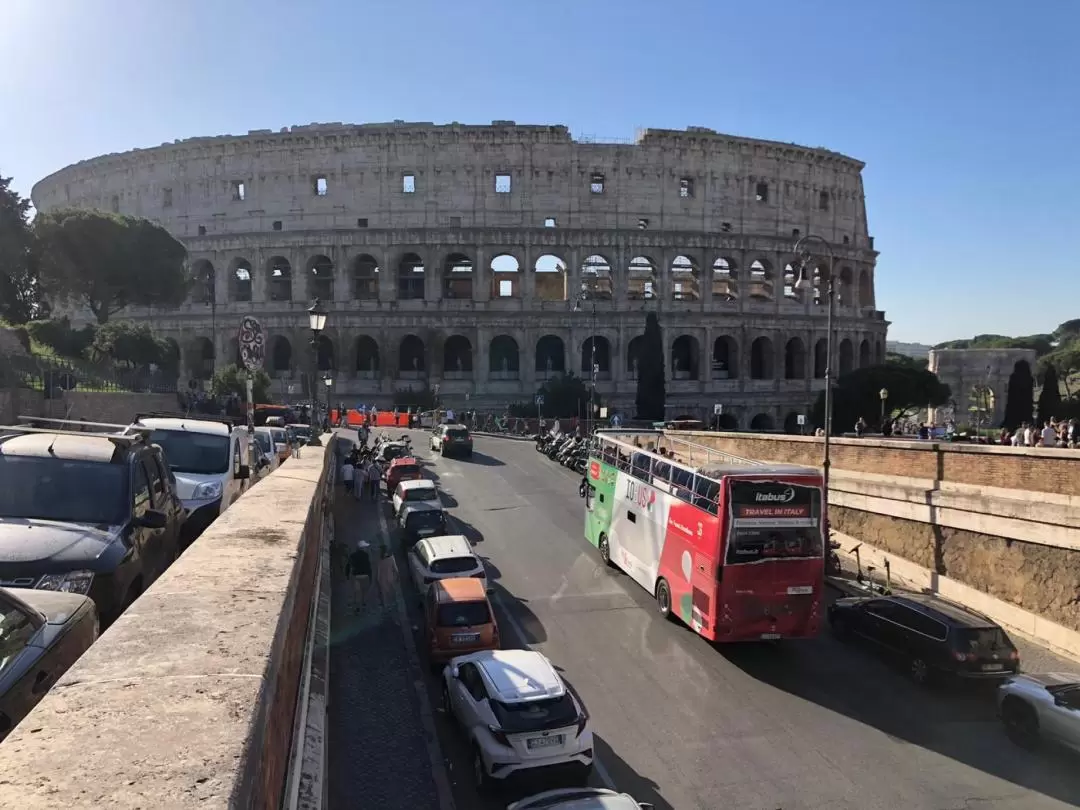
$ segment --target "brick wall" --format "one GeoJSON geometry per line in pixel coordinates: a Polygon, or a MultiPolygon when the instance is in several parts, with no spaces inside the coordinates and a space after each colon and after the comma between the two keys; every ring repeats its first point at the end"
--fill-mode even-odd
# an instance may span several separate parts
{"type": "MultiPolygon", "coordinates": [[[[830,457],[832,469],[939,480],[975,485],[1028,490],[1080,496],[1080,450],[1034,449],[925,442],[838,438],[831,441],[830,457]]],[[[747,458],[819,466],[823,457],[823,439],[810,437],[734,433],[678,432],[670,435],[718,450],[747,458]]]]}

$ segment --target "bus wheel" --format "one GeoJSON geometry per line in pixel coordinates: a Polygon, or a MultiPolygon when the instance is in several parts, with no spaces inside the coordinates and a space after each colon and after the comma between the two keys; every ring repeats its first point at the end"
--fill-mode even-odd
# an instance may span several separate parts
{"type": "Polygon", "coordinates": [[[605,565],[610,566],[611,562],[610,550],[608,538],[605,534],[601,534],[598,541],[598,548],[600,556],[605,565]]]}
{"type": "Polygon", "coordinates": [[[655,597],[660,614],[665,618],[671,618],[671,609],[672,609],[670,588],[665,579],[661,578],[657,584],[655,597]]]}

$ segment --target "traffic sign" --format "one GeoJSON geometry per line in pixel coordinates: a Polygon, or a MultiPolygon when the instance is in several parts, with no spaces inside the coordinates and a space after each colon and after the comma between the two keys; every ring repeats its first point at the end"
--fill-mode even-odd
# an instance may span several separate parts
{"type": "Polygon", "coordinates": [[[714,404],[713,415],[718,416],[722,415],[723,411],[723,405],[719,403],[714,404]]]}
{"type": "Polygon", "coordinates": [[[535,398],[535,404],[539,406],[544,406],[544,394],[537,394],[535,398]]]}
{"type": "Polygon", "coordinates": [[[801,426],[805,426],[806,422],[806,416],[800,413],[797,417],[797,425],[801,426]]]}

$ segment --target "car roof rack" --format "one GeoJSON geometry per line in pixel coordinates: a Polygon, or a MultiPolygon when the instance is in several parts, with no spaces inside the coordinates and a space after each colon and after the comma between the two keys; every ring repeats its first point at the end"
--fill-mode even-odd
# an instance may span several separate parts
{"type": "Polygon", "coordinates": [[[134,421],[135,422],[145,418],[165,418],[191,421],[214,422],[223,424],[231,429],[245,424],[245,420],[221,415],[210,415],[194,413],[168,412],[155,411],[151,412],[137,412],[134,421]]]}
{"type": "MultiPolygon", "coordinates": [[[[148,441],[151,432],[148,428],[136,427],[134,432],[129,432],[132,426],[103,423],[75,423],[91,427],[110,428],[114,430],[72,430],[59,428],[39,427],[25,424],[11,425],[0,425],[0,434],[37,434],[58,436],[93,437],[106,439],[118,446],[127,446],[148,441]]],[[[72,424],[70,420],[50,419],[36,417],[18,416],[17,420],[51,423],[72,424]]]]}

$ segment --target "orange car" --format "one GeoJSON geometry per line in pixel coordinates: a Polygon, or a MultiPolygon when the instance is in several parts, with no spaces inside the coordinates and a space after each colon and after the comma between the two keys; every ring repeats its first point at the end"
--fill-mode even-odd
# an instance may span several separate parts
{"type": "Polygon", "coordinates": [[[429,652],[433,668],[437,668],[454,657],[477,651],[500,649],[500,634],[487,593],[484,579],[473,577],[454,577],[437,580],[431,583],[425,597],[425,617],[429,634],[429,652]]]}
{"type": "Polygon", "coordinates": [[[385,473],[385,477],[388,493],[393,493],[400,482],[406,480],[418,480],[423,477],[419,462],[414,457],[400,457],[392,460],[385,473]]]}

